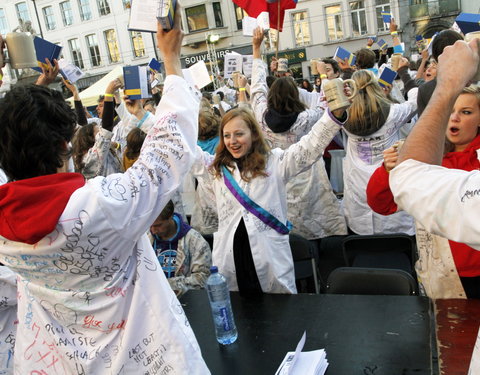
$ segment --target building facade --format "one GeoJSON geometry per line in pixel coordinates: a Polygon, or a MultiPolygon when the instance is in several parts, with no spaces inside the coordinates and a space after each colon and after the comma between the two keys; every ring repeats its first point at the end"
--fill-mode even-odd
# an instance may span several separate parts
{"type": "MultiPolygon", "coordinates": [[[[279,36],[279,56],[287,56],[296,76],[310,77],[309,59],[332,56],[338,44],[353,52],[366,45],[369,36],[375,35],[386,40],[391,46],[391,38],[381,16],[382,11],[390,12],[398,21],[407,49],[414,46],[414,34],[423,34],[428,37],[440,28],[448,27],[463,7],[468,12],[477,13],[479,5],[473,0],[321,0],[299,0],[295,9],[286,11],[283,31],[279,36]]],[[[0,31],[3,35],[19,26],[20,22],[30,21],[37,34],[52,42],[63,46],[62,57],[80,67],[87,75],[78,83],[81,89],[87,87],[118,65],[132,65],[145,64],[158,53],[155,47],[155,38],[149,33],[128,31],[130,0],[1,0],[0,5],[0,31]]],[[[242,54],[251,54],[251,37],[244,36],[242,30],[242,18],[247,14],[230,0],[182,0],[182,22],[185,35],[182,53],[182,65],[187,67],[200,60],[208,60],[208,51],[206,39],[209,35],[217,35],[218,39],[214,46],[216,57],[221,68],[225,53],[235,51],[242,54]]],[[[19,75],[7,68],[5,81],[15,82],[19,75]]],[[[265,51],[268,56],[273,56],[274,48],[265,51]]]]}

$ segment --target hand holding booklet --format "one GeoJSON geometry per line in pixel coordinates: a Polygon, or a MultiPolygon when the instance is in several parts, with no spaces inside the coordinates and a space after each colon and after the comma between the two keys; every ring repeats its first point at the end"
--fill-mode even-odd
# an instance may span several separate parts
{"type": "Polygon", "coordinates": [[[295,352],[288,352],[277,371],[274,375],[324,375],[328,366],[328,362],[326,358],[326,353],[324,349],[307,352],[302,352],[302,350],[306,340],[306,332],[304,332],[296,348],[295,352]]]}
{"type": "Polygon", "coordinates": [[[173,27],[175,7],[176,7],[176,0],[132,0],[128,29],[134,31],[157,32],[157,21],[161,24],[164,30],[169,30],[173,27]]]}

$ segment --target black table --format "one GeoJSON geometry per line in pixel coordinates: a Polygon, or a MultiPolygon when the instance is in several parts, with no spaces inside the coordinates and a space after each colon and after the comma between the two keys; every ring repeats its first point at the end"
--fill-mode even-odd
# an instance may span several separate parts
{"type": "Polygon", "coordinates": [[[294,351],[305,329],[307,333],[304,351],[325,348],[329,365],[326,375],[430,375],[432,371],[430,304],[428,298],[412,296],[379,296],[323,295],[300,294],[296,295],[265,295],[256,300],[245,299],[237,293],[231,293],[232,304],[239,336],[234,344],[223,346],[217,343],[206,290],[190,291],[180,299],[199,343],[206,362],[213,375],[273,375],[288,351],[294,351]]]}

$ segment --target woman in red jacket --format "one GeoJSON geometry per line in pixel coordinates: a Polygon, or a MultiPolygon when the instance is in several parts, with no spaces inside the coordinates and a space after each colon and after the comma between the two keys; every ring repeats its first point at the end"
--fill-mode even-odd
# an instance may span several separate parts
{"type": "MultiPolygon", "coordinates": [[[[419,254],[419,259],[416,265],[417,274],[426,294],[432,298],[480,298],[480,252],[475,250],[464,244],[451,241],[428,233],[417,222],[417,242],[419,254]]],[[[463,93],[456,100],[447,128],[445,154],[442,161],[442,167],[471,171],[480,169],[480,86],[471,86],[464,89],[463,93]]],[[[369,205],[375,212],[385,215],[390,215],[398,210],[389,187],[388,178],[389,171],[395,166],[398,155],[398,148],[394,146],[384,151],[384,163],[373,174],[367,186],[367,200],[369,205]]]]}

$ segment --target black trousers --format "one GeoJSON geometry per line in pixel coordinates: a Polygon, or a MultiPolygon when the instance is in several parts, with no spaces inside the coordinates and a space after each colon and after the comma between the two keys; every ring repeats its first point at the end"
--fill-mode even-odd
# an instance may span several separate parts
{"type": "Polygon", "coordinates": [[[234,236],[233,252],[235,265],[237,282],[240,294],[244,296],[249,296],[258,295],[262,293],[261,285],[260,285],[253,260],[248,234],[243,218],[242,218],[238,226],[234,236]]]}

